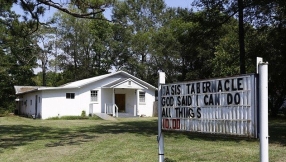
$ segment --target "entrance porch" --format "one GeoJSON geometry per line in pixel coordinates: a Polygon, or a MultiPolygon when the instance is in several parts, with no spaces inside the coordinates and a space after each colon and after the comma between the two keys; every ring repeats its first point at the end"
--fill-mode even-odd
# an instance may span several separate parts
{"type": "MultiPolygon", "coordinates": [[[[145,98],[145,93],[142,89],[148,89],[148,88],[140,84],[129,78],[128,79],[124,78],[126,79],[120,79],[114,82],[101,87],[101,90],[99,94],[99,100],[100,102],[98,106],[100,106],[100,110],[98,109],[99,110],[95,113],[103,113],[114,116],[114,117],[118,117],[118,113],[121,116],[138,116],[139,113],[140,115],[139,108],[140,94],[144,93],[144,100],[145,98]]],[[[92,106],[92,111],[94,111],[94,103],[92,106]]]]}

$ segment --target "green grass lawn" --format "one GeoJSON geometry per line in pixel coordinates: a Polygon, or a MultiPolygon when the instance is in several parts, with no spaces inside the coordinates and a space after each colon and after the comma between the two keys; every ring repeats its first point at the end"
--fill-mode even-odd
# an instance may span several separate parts
{"type": "MultiPolygon", "coordinates": [[[[118,121],[88,120],[36,120],[14,116],[8,117],[0,117],[0,162],[12,161],[17,162],[22,161],[45,162],[55,162],[59,161],[64,162],[88,161],[101,162],[149,162],[158,161],[157,122],[157,118],[138,118],[118,119],[118,121]]],[[[233,161],[254,162],[259,161],[259,139],[232,138],[219,136],[214,136],[190,133],[174,132],[164,132],[165,148],[165,157],[169,162],[214,161],[220,162],[225,161],[235,162],[233,161]]],[[[282,118],[274,120],[270,119],[269,128],[270,139],[269,142],[269,162],[279,162],[286,161],[286,119],[282,118]]]]}

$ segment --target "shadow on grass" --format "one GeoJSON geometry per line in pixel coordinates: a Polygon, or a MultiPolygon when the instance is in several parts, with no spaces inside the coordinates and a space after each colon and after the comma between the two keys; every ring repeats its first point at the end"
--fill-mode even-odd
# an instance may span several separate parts
{"type": "MultiPolygon", "coordinates": [[[[134,119],[129,121],[105,122],[101,122],[99,125],[96,120],[95,123],[89,126],[76,126],[72,129],[68,128],[59,128],[43,126],[21,125],[0,125],[0,154],[3,149],[13,149],[19,146],[26,145],[32,142],[39,140],[46,140],[45,147],[53,147],[69,145],[79,145],[83,143],[91,141],[98,137],[101,134],[117,134],[128,133],[150,137],[155,136],[154,140],[156,140],[157,133],[158,129],[157,124],[157,120],[138,120],[134,119]]],[[[215,141],[231,141],[240,142],[241,140],[248,141],[246,140],[254,141],[259,139],[253,139],[223,136],[186,132],[164,132],[164,137],[182,138],[183,135],[189,139],[215,141]]],[[[285,118],[281,119],[270,119],[269,126],[270,143],[276,143],[281,145],[286,146],[286,119],[285,118]]]]}
{"type": "Polygon", "coordinates": [[[271,143],[282,144],[280,145],[286,146],[286,117],[284,116],[280,117],[272,118],[269,119],[269,137],[270,135],[269,142],[271,143]]]}
{"type": "MultiPolygon", "coordinates": [[[[78,132],[84,133],[85,132],[103,134],[112,133],[110,134],[131,133],[146,136],[157,136],[158,132],[157,120],[143,121],[137,120],[139,121],[133,120],[135,121],[121,122],[111,123],[88,127],[82,127],[78,129],[78,132]]],[[[209,134],[189,132],[167,131],[163,131],[165,137],[181,138],[183,136],[193,140],[220,141],[232,141],[236,142],[245,141],[259,141],[259,139],[253,138],[244,137],[227,135],[223,135],[209,134]]],[[[269,119],[269,132],[270,138],[269,143],[276,143],[281,145],[286,146],[286,119],[269,119]]]]}
{"type": "MultiPolygon", "coordinates": [[[[88,127],[81,127],[78,131],[83,133],[84,132],[96,133],[101,134],[109,134],[107,133],[114,134],[126,133],[131,133],[150,137],[151,136],[157,136],[158,134],[158,124],[157,126],[158,121],[156,120],[146,121],[142,121],[138,120],[140,121],[132,121],[115,123],[109,124],[111,123],[94,126],[88,127]]],[[[192,132],[170,131],[163,131],[165,137],[182,138],[182,136],[184,136],[188,138],[193,140],[195,139],[199,140],[218,141],[236,141],[238,142],[242,140],[252,140],[254,141],[258,139],[254,139],[242,137],[238,137],[221,135],[209,134],[198,133],[192,132]]]]}
{"type": "Polygon", "coordinates": [[[26,145],[32,142],[39,140],[46,140],[47,142],[45,146],[48,147],[54,147],[68,145],[78,145],[82,143],[87,142],[97,137],[95,136],[86,134],[86,133],[75,132],[74,130],[68,129],[56,128],[39,126],[23,125],[0,125],[0,153],[3,152],[2,149],[14,149],[18,146],[26,145]]]}

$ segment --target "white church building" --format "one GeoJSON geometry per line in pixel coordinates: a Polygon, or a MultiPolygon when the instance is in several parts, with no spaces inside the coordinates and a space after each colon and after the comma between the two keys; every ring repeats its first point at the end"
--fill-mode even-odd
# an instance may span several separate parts
{"type": "Polygon", "coordinates": [[[36,118],[45,119],[53,117],[68,116],[79,116],[83,113],[90,115],[98,113],[102,113],[116,116],[118,112],[123,113],[130,114],[134,116],[153,116],[153,108],[155,100],[155,91],[158,89],[144,81],[137,78],[123,71],[116,72],[94,77],[73,82],[57,87],[24,86],[14,86],[16,93],[16,112],[20,115],[32,116],[36,118]]]}

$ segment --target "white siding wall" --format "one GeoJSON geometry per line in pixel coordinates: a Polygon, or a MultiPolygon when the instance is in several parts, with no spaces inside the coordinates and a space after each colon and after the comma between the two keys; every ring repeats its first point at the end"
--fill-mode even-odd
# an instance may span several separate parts
{"type": "Polygon", "coordinates": [[[83,110],[86,111],[86,115],[88,115],[90,112],[90,106],[92,106],[92,111],[93,113],[100,112],[100,107],[101,101],[100,103],[101,97],[101,90],[99,86],[95,84],[91,85],[88,86],[84,87],[83,86],[80,90],[79,88],[79,94],[78,98],[80,99],[79,103],[83,110]],[[91,100],[91,96],[90,91],[92,90],[96,90],[98,91],[97,96],[98,94],[98,101],[96,102],[92,102],[91,100]]]}
{"type": "Polygon", "coordinates": [[[81,115],[81,113],[84,109],[80,105],[80,99],[78,95],[78,89],[65,89],[63,90],[51,90],[53,91],[47,90],[42,92],[42,118],[44,119],[57,116],[62,116],[77,115],[81,115]],[[75,98],[73,99],[66,99],[66,93],[75,93],[75,98]]]}
{"type": "Polygon", "coordinates": [[[101,98],[102,91],[100,88],[101,86],[119,78],[115,77],[111,78],[109,78],[105,80],[100,81],[93,84],[90,84],[81,88],[73,89],[50,90],[47,90],[43,91],[42,100],[42,104],[44,105],[42,109],[42,118],[44,119],[57,116],[65,116],[74,115],[76,116],[81,115],[82,111],[85,111],[87,116],[88,115],[90,111],[90,107],[91,103],[93,107],[93,112],[103,112],[104,106],[103,104],[103,109],[101,105],[102,103],[102,96],[101,98]],[[98,102],[91,102],[90,97],[90,91],[92,90],[98,90],[98,102]],[[66,93],[75,93],[75,99],[66,99],[66,93]]]}
{"type": "Polygon", "coordinates": [[[101,112],[103,113],[105,110],[105,103],[112,104],[113,102],[113,89],[109,88],[103,88],[102,90],[101,97],[102,95],[101,101],[102,105],[101,106],[101,112]]]}
{"type": "Polygon", "coordinates": [[[28,93],[23,95],[23,102],[21,102],[20,109],[20,114],[22,115],[26,115],[30,117],[31,115],[35,115],[35,108],[36,94],[37,96],[37,116],[40,117],[41,117],[42,111],[42,97],[41,92],[34,92],[32,93],[28,93]],[[40,100],[39,102],[39,98],[40,96],[40,100]]]}
{"type": "MultiPolygon", "coordinates": [[[[23,101],[27,101],[27,106],[21,106],[24,107],[21,112],[25,111],[24,112],[28,115],[35,113],[35,104],[34,106],[35,99],[35,95],[38,95],[38,115],[40,113],[43,119],[59,116],[76,115],[81,115],[82,111],[85,110],[87,116],[90,112],[90,106],[94,107],[93,108],[93,113],[98,112],[104,112],[104,104],[113,102],[113,88],[105,88],[101,89],[101,87],[117,79],[121,78],[121,75],[116,75],[109,78],[99,81],[95,83],[89,84],[80,88],[72,89],[48,90],[40,91],[42,92],[32,93],[24,95],[23,101]],[[91,102],[90,95],[90,90],[98,90],[98,102],[91,102]],[[75,99],[66,99],[66,93],[75,93],[75,99]],[[32,105],[30,105],[30,100],[32,100],[32,105]],[[40,103],[39,101],[40,96],[40,103]]],[[[155,99],[155,94],[154,89],[148,89],[146,90],[142,90],[146,92],[146,100],[145,104],[138,104],[139,105],[137,109],[138,115],[152,116],[153,108],[153,103],[155,99]]],[[[135,91],[135,89],[125,89],[117,88],[114,93],[121,94],[125,94],[126,99],[125,104],[126,112],[129,113],[134,114],[134,105],[137,105],[137,98],[135,91]]]]}
{"type": "Polygon", "coordinates": [[[134,104],[136,107],[136,90],[132,89],[126,89],[126,112],[132,114],[134,114],[134,104]]]}
{"type": "Polygon", "coordinates": [[[89,84],[79,89],[79,95],[81,108],[82,106],[86,112],[88,116],[90,109],[90,104],[92,104],[93,109],[93,113],[98,112],[104,113],[104,104],[107,103],[112,103],[112,98],[108,99],[108,97],[112,97],[107,95],[112,95],[112,90],[105,89],[101,89],[102,86],[106,84],[115,80],[119,79],[120,77],[121,76],[117,75],[111,78],[107,78],[104,80],[99,81],[95,83],[89,84]],[[90,95],[90,91],[92,90],[98,90],[98,102],[91,102],[90,95]]]}
{"type": "Polygon", "coordinates": [[[149,116],[149,117],[153,115],[153,104],[155,100],[155,91],[153,90],[148,89],[146,90],[140,90],[146,92],[145,95],[145,103],[139,103],[138,110],[138,115],[144,115],[149,116]]]}
{"type": "Polygon", "coordinates": [[[38,102],[37,107],[37,115],[38,113],[37,117],[40,118],[42,118],[42,92],[41,91],[36,95],[38,95],[37,98],[37,104],[38,102]]]}

